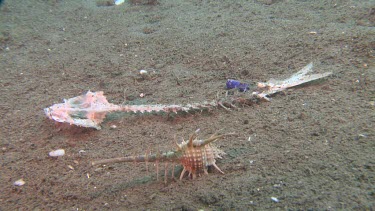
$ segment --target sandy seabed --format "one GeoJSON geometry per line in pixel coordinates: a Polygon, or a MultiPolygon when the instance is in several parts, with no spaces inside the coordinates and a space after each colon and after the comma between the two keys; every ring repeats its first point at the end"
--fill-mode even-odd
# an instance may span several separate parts
{"type": "MultiPolygon", "coordinates": [[[[1,113],[0,142],[1,151],[0,210],[264,210],[268,209],[315,210],[371,210],[375,208],[375,111],[375,2],[371,0],[321,0],[317,1],[295,0],[193,0],[127,1],[119,6],[107,5],[105,1],[84,0],[80,1],[46,0],[9,1],[0,6],[0,61],[1,113]],[[43,109],[68,98],[80,95],[88,90],[104,92],[110,102],[117,104],[183,104],[214,99],[225,92],[224,85],[229,77],[249,83],[290,76],[310,62],[314,62],[316,72],[334,72],[327,80],[290,90],[273,96],[271,101],[243,107],[228,112],[224,108],[186,114],[168,115],[110,115],[99,130],[78,127],[52,121],[44,115],[43,109]],[[187,137],[199,127],[202,139],[218,131],[237,134],[215,142],[217,147],[228,153],[216,163],[226,174],[221,174],[215,169],[196,179],[157,181],[155,166],[150,164],[148,173],[143,163],[127,163],[92,167],[91,161],[101,159],[175,149],[174,137],[187,137]],[[66,155],[56,158],[48,157],[49,151],[64,148],[66,155]],[[143,77],[138,74],[141,69],[148,70],[149,76],[143,77]],[[22,186],[15,186],[14,182],[21,179],[26,183],[22,186]]],[[[164,165],[159,165],[160,172],[164,172],[164,165]]]]}

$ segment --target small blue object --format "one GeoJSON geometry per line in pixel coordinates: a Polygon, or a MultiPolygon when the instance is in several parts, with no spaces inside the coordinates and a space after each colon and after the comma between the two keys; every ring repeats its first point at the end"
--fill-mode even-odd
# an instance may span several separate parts
{"type": "Polygon", "coordinates": [[[227,89],[231,89],[236,88],[241,84],[240,81],[235,80],[231,79],[228,79],[226,83],[227,89]]]}
{"type": "Polygon", "coordinates": [[[226,83],[226,85],[227,89],[231,89],[235,88],[239,89],[240,92],[245,92],[249,90],[249,84],[243,83],[239,82],[241,81],[230,79],[228,79],[226,83]]]}

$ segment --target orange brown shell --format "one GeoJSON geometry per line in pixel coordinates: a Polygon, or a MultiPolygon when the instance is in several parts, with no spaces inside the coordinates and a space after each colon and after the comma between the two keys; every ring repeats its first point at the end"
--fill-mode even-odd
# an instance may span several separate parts
{"type": "Polygon", "coordinates": [[[184,176],[186,172],[188,172],[188,176],[194,179],[197,175],[201,175],[201,173],[208,174],[208,166],[214,166],[220,173],[224,174],[216,164],[216,158],[221,158],[220,154],[225,154],[224,152],[211,145],[212,144],[208,143],[221,137],[217,136],[213,136],[206,140],[192,140],[196,137],[193,133],[188,143],[184,142],[182,144],[178,144],[178,148],[183,152],[180,158],[180,163],[184,166],[180,176],[181,180],[184,176]]]}

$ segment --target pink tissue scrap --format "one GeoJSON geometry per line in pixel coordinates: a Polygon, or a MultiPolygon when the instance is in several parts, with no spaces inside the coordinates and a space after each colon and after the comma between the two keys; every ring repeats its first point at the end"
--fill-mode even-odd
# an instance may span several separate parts
{"type": "Polygon", "coordinates": [[[68,99],[69,100],[64,99],[64,103],[56,104],[48,108],[45,108],[44,111],[49,118],[58,122],[64,122],[80,126],[87,127],[91,127],[95,128],[99,130],[101,128],[99,124],[103,121],[108,111],[109,112],[116,111],[121,109],[121,106],[109,103],[104,95],[102,91],[94,92],[88,91],[86,94],[72,98],[68,99]]]}

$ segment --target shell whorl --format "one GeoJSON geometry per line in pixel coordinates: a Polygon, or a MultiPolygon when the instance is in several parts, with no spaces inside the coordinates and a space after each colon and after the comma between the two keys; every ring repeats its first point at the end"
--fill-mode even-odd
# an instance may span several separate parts
{"type": "Polygon", "coordinates": [[[184,142],[184,141],[180,144],[177,143],[179,151],[182,151],[182,154],[180,158],[180,161],[183,166],[183,170],[180,176],[180,181],[184,176],[186,172],[188,172],[188,176],[194,178],[202,173],[208,174],[207,170],[208,166],[214,166],[220,173],[224,174],[216,164],[215,158],[221,158],[220,154],[226,154],[222,151],[221,151],[210,144],[212,142],[222,137],[223,136],[217,136],[213,135],[208,139],[204,140],[200,140],[196,139],[197,135],[195,132],[191,136],[188,142],[184,142]]]}

